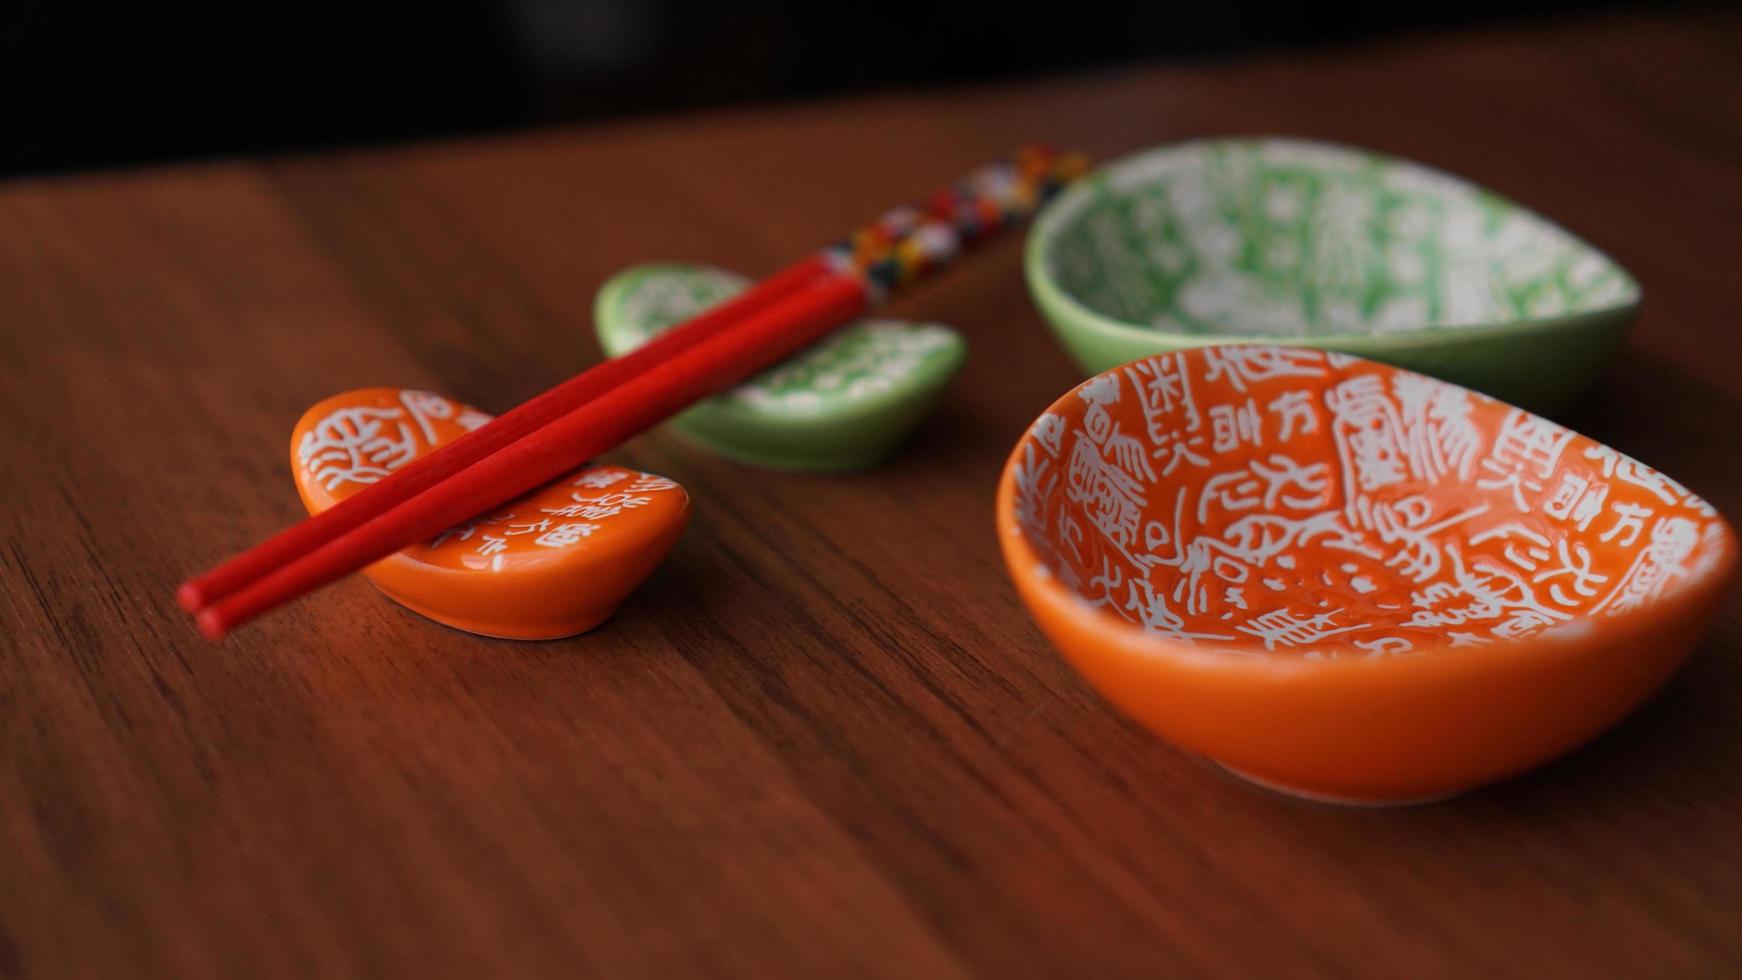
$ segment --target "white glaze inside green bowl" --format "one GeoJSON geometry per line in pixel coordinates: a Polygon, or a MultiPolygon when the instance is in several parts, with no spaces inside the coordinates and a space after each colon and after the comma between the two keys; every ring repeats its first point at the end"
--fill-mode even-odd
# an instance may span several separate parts
{"type": "Polygon", "coordinates": [[[1463,180],[1414,163],[1334,145],[1287,139],[1203,140],[1171,146],[1119,161],[1062,198],[1041,218],[1039,259],[1063,298],[1102,318],[1173,334],[1237,338],[1383,335],[1439,327],[1473,328],[1580,316],[1636,304],[1640,290],[1631,276],[1606,256],[1550,222],[1463,180]]]}

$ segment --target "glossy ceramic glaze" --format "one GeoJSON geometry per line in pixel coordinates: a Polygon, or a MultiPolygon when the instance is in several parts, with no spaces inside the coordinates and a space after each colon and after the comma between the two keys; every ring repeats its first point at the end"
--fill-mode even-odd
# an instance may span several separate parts
{"type": "MultiPolygon", "coordinates": [[[[690,505],[685,491],[669,479],[617,466],[591,464],[448,532],[367,567],[363,574],[395,601],[440,623],[479,634],[518,639],[548,639],[584,632],[603,622],[668,553],[687,522],[690,505]]],[[[298,490],[309,513],[318,513],[413,460],[489,421],[489,415],[430,392],[374,387],[334,396],[310,408],[293,431],[289,452],[298,490]]]]}
{"type": "Polygon", "coordinates": [[[1114,162],[1067,191],[1045,211],[1031,232],[1026,261],[1027,280],[1041,310],[1077,361],[1091,374],[1150,354],[1234,341],[1284,342],[1357,354],[1449,379],[1529,407],[1553,408],[1588,383],[1612,356],[1641,299],[1637,282],[1609,258],[1551,222],[1466,181],[1414,163],[1342,146],[1274,138],[1201,140],[1163,147],[1114,162]]]}
{"type": "Polygon", "coordinates": [[[1241,345],[1201,348],[1153,357],[1098,375],[1056,401],[1016,445],[998,491],[998,524],[1009,571],[1040,627],[1105,697],[1163,736],[1268,785],[1314,797],[1395,802],[1459,791],[1527,768],[1580,744],[1626,714],[1674,670],[1709,624],[1734,571],[1736,547],[1730,528],[1712,508],[1665,475],[1547,420],[1462,388],[1351,356],[1298,348],[1241,345]]]}
{"type": "MultiPolygon", "coordinates": [[[[675,417],[670,425],[691,440],[723,455],[770,468],[829,471],[865,468],[883,460],[927,413],[965,360],[966,344],[956,332],[942,325],[866,319],[840,329],[798,355],[727,392],[696,405],[675,417]]],[[[597,297],[595,322],[602,348],[611,356],[621,355],[746,288],[750,282],[742,276],[705,266],[664,263],[630,268],[608,282],[597,297]]]]}

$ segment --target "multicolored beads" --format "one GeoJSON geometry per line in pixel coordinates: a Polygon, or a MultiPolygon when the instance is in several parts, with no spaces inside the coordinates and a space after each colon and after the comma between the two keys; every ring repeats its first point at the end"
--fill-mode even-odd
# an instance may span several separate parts
{"type": "Polygon", "coordinates": [[[823,252],[834,268],[863,278],[875,302],[900,287],[949,264],[963,247],[1032,215],[1040,205],[1089,169],[1089,159],[1078,153],[1060,153],[1046,146],[1024,148],[1008,159],[984,167],[957,184],[933,195],[925,207],[899,206],[823,252]]]}

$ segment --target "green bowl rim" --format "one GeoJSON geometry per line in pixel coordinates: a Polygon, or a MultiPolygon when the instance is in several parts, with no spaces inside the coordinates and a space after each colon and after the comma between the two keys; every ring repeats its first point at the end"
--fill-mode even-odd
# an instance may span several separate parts
{"type": "Polygon", "coordinates": [[[1024,246],[1024,276],[1039,305],[1053,318],[1071,321],[1071,328],[1100,333],[1114,339],[1157,345],[1157,350],[1236,343],[1259,343],[1340,349],[1352,352],[1383,352],[1440,347],[1447,342],[1496,340],[1523,332],[1543,332],[1580,327],[1591,321],[1635,314],[1643,303],[1643,288],[1631,271],[1589,241],[1537,212],[1456,174],[1410,159],[1347,144],[1305,138],[1255,135],[1196,138],[1158,145],[1108,161],[1047,204],[1034,221],[1024,246]],[[1206,144],[1277,142],[1357,154],[1380,161],[1412,166],[1472,188],[1568,234],[1617,269],[1633,290],[1631,301],[1572,314],[1510,321],[1488,325],[1438,324],[1389,333],[1350,333],[1321,335],[1185,334],[1116,319],[1089,308],[1055,281],[1048,270],[1045,253],[1060,224],[1082,206],[1077,203],[1116,172],[1142,164],[1155,157],[1206,144]]]}

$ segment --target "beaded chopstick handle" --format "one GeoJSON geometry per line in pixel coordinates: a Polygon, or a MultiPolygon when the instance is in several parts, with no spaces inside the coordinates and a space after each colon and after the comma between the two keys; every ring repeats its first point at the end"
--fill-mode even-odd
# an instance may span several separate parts
{"type": "Polygon", "coordinates": [[[931,197],[924,208],[902,205],[822,251],[825,258],[833,267],[864,279],[873,302],[881,301],[891,293],[948,265],[965,248],[1033,215],[1041,205],[1090,168],[1088,158],[1078,153],[1059,153],[1045,146],[1025,147],[1010,158],[981,168],[954,186],[940,190],[931,197]]]}

